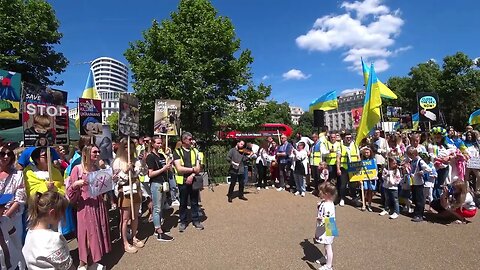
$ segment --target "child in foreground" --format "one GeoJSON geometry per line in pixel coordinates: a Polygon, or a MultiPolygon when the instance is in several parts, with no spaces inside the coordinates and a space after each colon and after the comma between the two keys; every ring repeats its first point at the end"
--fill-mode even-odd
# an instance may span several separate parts
{"type": "Polygon", "coordinates": [[[334,236],[327,236],[325,225],[325,218],[335,217],[335,210],[334,201],[337,194],[337,191],[335,186],[329,182],[325,182],[318,186],[319,196],[321,200],[318,204],[318,208],[317,217],[316,221],[317,223],[314,242],[317,243],[323,244],[325,248],[325,252],[326,264],[321,267],[320,266],[320,270],[329,270],[334,268],[332,266],[333,262],[333,250],[332,246],[334,238],[334,236]]]}
{"type": "Polygon", "coordinates": [[[394,158],[390,157],[388,160],[389,164],[388,169],[385,167],[382,173],[383,183],[383,187],[385,191],[385,199],[384,210],[378,215],[383,216],[388,215],[390,211],[392,212],[389,217],[390,219],[394,219],[398,218],[399,214],[399,201],[398,186],[402,180],[402,177],[397,162],[394,158]]]}
{"type": "Polygon", "coordinates": [[[22,251],[25,258],[28,269],[55,269],[64,270],[71,269],[73,260],[70,255],[67,242],[60,232],[57,232],[57,227],[60,221],[64,216],[65,211],[68,205],[67,199],[55,191],[48,191],[42,194],[37,193],[29,209],[29,229],[26,237],[25,244],[22,251]]]}

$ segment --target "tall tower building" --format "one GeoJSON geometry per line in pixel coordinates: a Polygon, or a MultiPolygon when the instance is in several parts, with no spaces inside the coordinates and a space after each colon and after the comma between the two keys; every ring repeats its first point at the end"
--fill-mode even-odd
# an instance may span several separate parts
{"type": "Polygon", "coordinates": [[[102,100],[102,105],[103,113],[102,120],[104,124],[108,116],[115,112],[119,112],[119,94],[127,92],[128,88],[128,68],[126,65],[119,61],[109,57],[101,57],[91,61],[91,67],[93,71],[96,88],[102,100]]]}

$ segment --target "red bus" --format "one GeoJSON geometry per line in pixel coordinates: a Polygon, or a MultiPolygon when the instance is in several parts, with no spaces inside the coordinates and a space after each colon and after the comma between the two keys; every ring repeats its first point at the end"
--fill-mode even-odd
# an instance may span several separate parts
{"type": "Polygon", "coordinates": [[[273,137],[281,135],[285,135],[288,137],[292,136],[293,130],[290,126],[284,124],[276,123],[268,123],[266,124],[262,124],[259,131],[252,132],[232,131],[222,134],[224,139],[252,139],[256,138],[272,136],[273,137]]]}

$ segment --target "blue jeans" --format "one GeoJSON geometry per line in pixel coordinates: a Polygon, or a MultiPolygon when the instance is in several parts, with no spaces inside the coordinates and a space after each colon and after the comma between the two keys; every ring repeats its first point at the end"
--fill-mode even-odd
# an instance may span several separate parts
{"type": "Polygon", "coordinates": [[[165,192],[159,190],[164,186],[160,183],[155,182],[151,182],[150,185],[151,192],[152,196],[153,210],[153,222],[155,229],[157,229],[161,227],[162,210],[162,206],[164,205],[166,199],[166,195],[165,192]]]}
{"type": "Polygon", "coordinates": [[[182,184],[183,185],[178,185],[180,198],[180,203],[179,212],[180,222],[187,225],[187,209],[188,201],[190,198],[191,214],[193,223],[199,222],[199,211],[200,209],[198,203],[200,191],[192,189],[192,185],[182,184]]]}
{"type": "Polygon", "coordinates": [[[385,201],[384,206],[385,211],[388,211],[393,208],[393,212],[397,214],[400,214],[399,207],[398,190],[394,189],[384,189],[385,201]]]}
{"type": "Polygon", "coordinates": [[[297,192],[304,193],[305,193],[306,189],[305,184],[305,175],[298,174],[294,174],[295,183],[297,192]]]}
{"type": "Polygon", "coordinates": [[[172,202],[176,200],[178,200],[177,184],[176,183],[175,177],[172,173],[172,175],[169,179],[169,183],[170,189],[171,198],[172,202]]]}
{"type": "Polygon", "coordinates": [[[425,206],[425,199],[423,191],[424,188],[423,185],[412,185],[413,199],[413,200],[415,204],[414,213],[414,217],[423,217],[424,210],[425,206]]]}
{"type": "Polygon", "coordinates": [[[447,167],[448,168],[439,169],[437,170],[438,176],[436,180],[435,181],[433,193],[433,198],[436,199],[440,199],[441,196],[443,192],[443,186],[447,177],[448,177],[449,168],[447,167]]]}

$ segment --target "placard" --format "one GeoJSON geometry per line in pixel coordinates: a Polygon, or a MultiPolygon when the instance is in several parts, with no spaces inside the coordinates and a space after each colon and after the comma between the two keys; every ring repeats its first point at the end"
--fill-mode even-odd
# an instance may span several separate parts
{"type": "Polygon", "coordinates": [[[364,160],[357,162],[353,162],[349,163],[348,170],[348,174],[351,182],[370,180],[376,179],[377,177],[377,167],[376,162],[373,158],[369,160],[364,160]]]}
{"type": "Polygon", "coordinates": [[[480,169],[480,157],[472,157],[468,160],[467,164],[467,168],[472,169],[480,169]]]}
{"type": "Polygon", "coordinates": [[[119,99],[119,124],[118,128],[120,136],[128,136],[139,137],[139,103],[137,98],[127,93],[121,93],[119,99]]]}
{"type": "Polygon", "coordinates": [[[25,146],[44,146],[65,145],[69,145],[69,128],[68,107],[66,106],[67,98],[67,92],[27,83],[24,83],[23,92],[23,115],[22,119],[24,132],[24,142],[25,146]]]}
{"type": "Polygon", "coordinates": [[[112,160],[113,160],[112,137],[110,127],[109,125],[103,125],[102,130],[103,128],[103,131],[101,135],[95,137],[96,139],[96,144],[98,147],[100,151],[100,159],[104,161],[109,161],[109,165],[112,160]]]}
{"type": "Polygon", "coordinates": [[[21,74],[15,72],[3,70],[0,69],[0,82],[1,80],[0,89],[0,119],[19,120],[20,112],[21,90],[21,74]]]}
{"type": "Polygon", "coordinates": [[[80,125],[80,135],[96,136],[101,135],[103,131],[102,120],[102,104],[101,100],[87,99],[83,98],[79,98],[79,104],[78,102],[80,125]]]}
{"type": "Polygon", "coordinates": [[[155,103],[154,126],[154,134],[166,134],[175,136],[178,135],[180,126],[181,101],[177,100],[163,100],[157,99],[155,103]]]}
{"type": "Polygon", "coordinates": [[[109,191],[113,190],[113,178],[112,180],[113,171],[111,167],[109,168],[96,171],[88,173],[87,176],[88,181],[89,193],[88,192],[89,197],[94,198],[109,191]]]}
{"type": "Polygon", "coordinates": [[[417,94],[418,107],[419,117],[419,122],[427,122],[436,123],[440,121],[439,106],[439,99],[437,93],[428,93],[422,92],[417,94]]]}
{"type": "Polygon", "coordinates": [[[352,124],[354,129],[357,129],[360,123],[363,111],[363,107],[358,107],[360,108],[355,108],[351,110],[352,120],[352,124]]]}
{"type": "Polygon", "coordinates": [[[402,107],[387,106],[387,110],[386,117],[385,121],[392,122],[398,122],[402,114],[402,107]]]}

